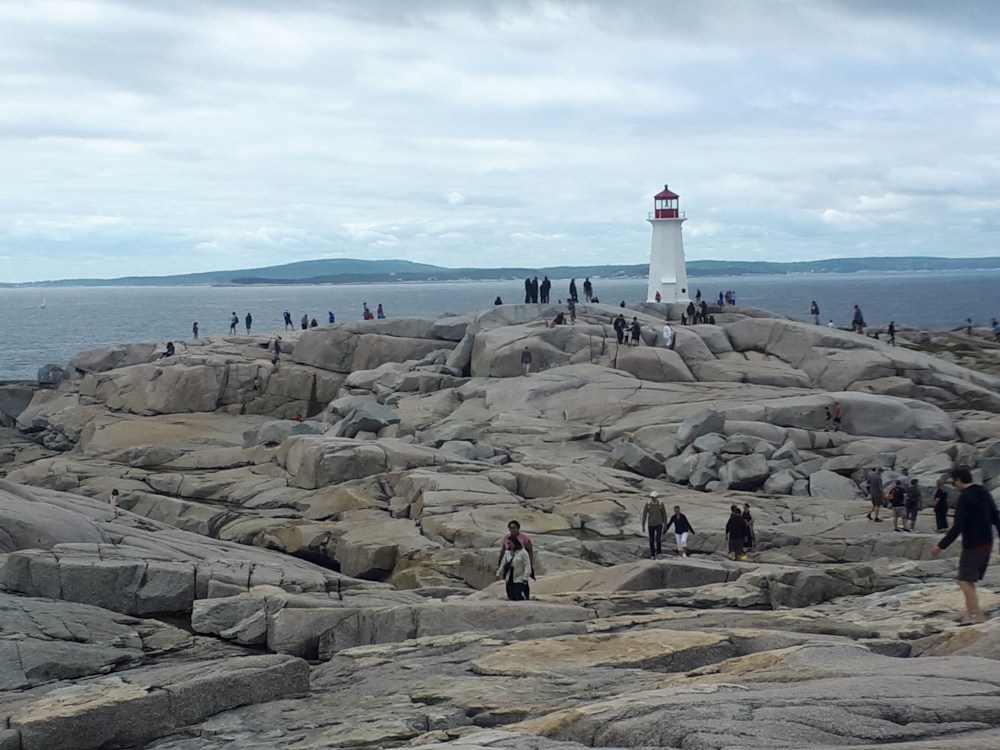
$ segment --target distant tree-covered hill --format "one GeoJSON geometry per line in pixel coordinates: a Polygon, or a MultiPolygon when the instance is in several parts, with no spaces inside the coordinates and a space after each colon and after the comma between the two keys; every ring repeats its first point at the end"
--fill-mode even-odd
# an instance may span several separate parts
{"type": "MultiPolygon", "coordinates": [[[[259,268],[162,276],[135,276],[106,279],[73,279],[22,284],[0,284],[0,286],[140,286],[294,284],[378,283],[411,281],[520,279],[529,276],[548,276],[553,279],[593,277],[600,278],[640,278],[648,276],[648,264],[584,266],[559,266],[536,268],[449,268],[401,260],[326,259],[305,261],[259,268]]],[[[975,269],[1000,269],[1000,257],[973,258],[911,257],[867,257],[795,262],[719,261],[691,261],[686,265],[690,277],[817,273],[891,272],[975,269]]]]}

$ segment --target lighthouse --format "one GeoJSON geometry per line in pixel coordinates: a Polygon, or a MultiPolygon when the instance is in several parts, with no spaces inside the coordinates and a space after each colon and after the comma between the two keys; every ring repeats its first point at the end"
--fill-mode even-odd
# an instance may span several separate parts
{"type": "Polygon", "coordinates": [[[682,234],[682,223],[687,219],[679,209],[679,196],[665,185],[663,190],[654,196],[654,209],[649,215],[648,220],[652,226],[652,230],[647,301],[651,302],[656,301],[656,294],[660,293],[660,301],[664,303],[687,303],[689,299],[682,234]]]}

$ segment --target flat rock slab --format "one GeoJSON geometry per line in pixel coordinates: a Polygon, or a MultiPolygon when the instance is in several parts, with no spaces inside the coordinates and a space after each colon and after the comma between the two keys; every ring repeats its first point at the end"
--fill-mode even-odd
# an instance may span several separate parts
{"type": "Polygon", "coordinates": [[[309,668],[306,662],[290,656],[269,655],[240,657],[172,666],[145,667],[105,677],[32,690],[0,698],[0,718],[6,727],[19,735],[19,750],[78,750],[145,743],[179,728],[200,722],[221,711],[307,693],[309,689],[309,668]]]}

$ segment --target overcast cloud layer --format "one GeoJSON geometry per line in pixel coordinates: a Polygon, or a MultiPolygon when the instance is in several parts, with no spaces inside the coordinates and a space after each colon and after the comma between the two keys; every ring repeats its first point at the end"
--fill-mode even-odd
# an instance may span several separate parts
{"type": "Polygon", "coordinates": [[[293,2],[32,2],[0,3],[0,281],[150,275],[258,266],[323,257],[401,258],[455,267],[646,262],[652,197],[666,183],[681,196],[688,259],[804,260],[865,255],[997,255],[1000,218],[1000,3],[856,0],[632,2],[293,2]]]}

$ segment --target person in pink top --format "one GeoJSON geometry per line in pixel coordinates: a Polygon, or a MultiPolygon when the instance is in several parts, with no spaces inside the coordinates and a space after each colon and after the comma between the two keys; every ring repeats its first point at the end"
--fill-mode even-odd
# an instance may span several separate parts
{"type": "Polygon", "coordinates": [[[515,520],[511,520],[508,524],[508,532],[504,534],[501,540],[501,548],[498,560],[498,567],[502,564],[505,551],[512,549],[510,542],[512,537],[516,537],[528,554],[533,571],[535,566],[533,547],[529,537],[525,533],[521,531],[519,522],[515,520]]]}

